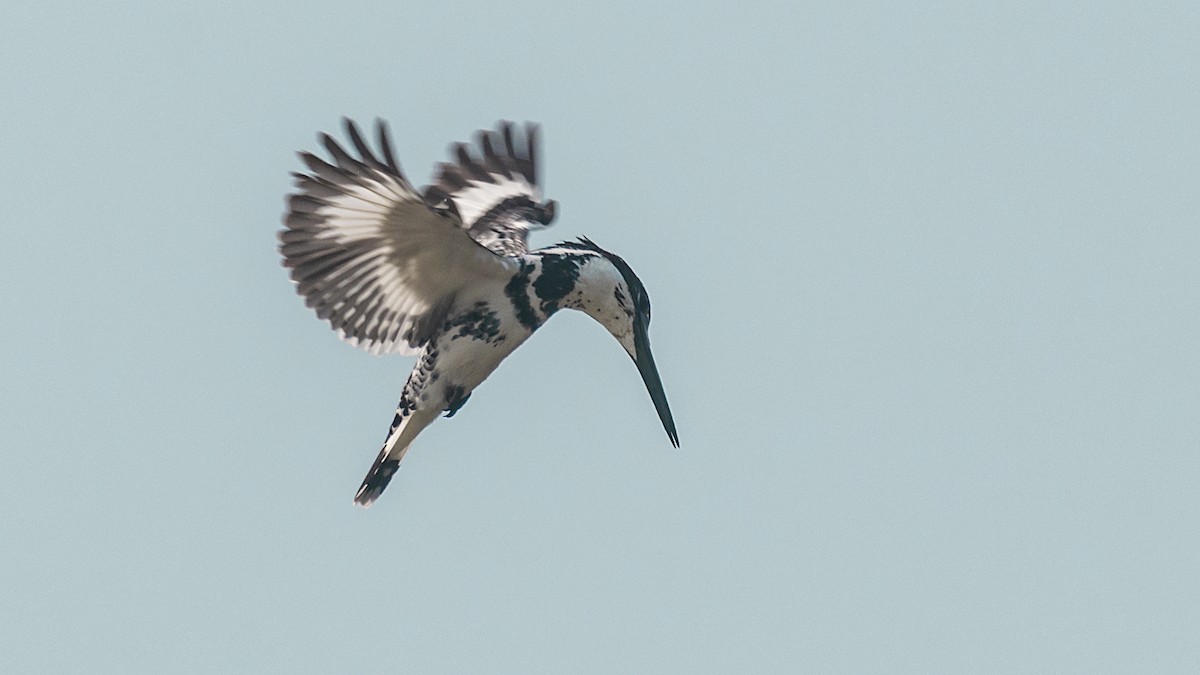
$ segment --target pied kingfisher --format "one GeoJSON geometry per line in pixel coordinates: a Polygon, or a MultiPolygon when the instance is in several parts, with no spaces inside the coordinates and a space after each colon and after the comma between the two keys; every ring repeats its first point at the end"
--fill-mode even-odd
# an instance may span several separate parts
{"type": "Polygon", "coordinates": [[[678,448],[678,436],[649,344],[650,303],[645,287],[623,259],[585,238],[531,251],[527,247],[528,232],[548,226],[555,216],[556,201],[543,200],[538,180],[538,126],[501,121],[495,131],[479,130],[474,148],[461,143],[451,146],[452,161],[438,165],[435,182],[419,193],[403,174],[393,155],[385,122],[377,121],[379,156],[373,152],[352,120],[344,119],[347,134],[359,157],[354,157],[326,133],[319,136],[333,163],[306,152],[298,153],[309,173],[294,173],[296,191],[288,197],[280,250],[299,294],[345,340],[374,354],[418,354],[382,448],[353,500],[365,508],[379,498],[417,435],[443,412],[452,417],[487,376],[559,308],[580,309],[603,325],[634,360],[672,445],[678,448]]]}

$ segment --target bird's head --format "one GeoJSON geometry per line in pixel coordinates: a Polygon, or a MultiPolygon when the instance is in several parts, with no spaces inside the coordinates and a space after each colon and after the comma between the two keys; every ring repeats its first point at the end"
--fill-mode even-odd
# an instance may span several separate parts
{"type": "Polygon", "coordinates": [[[650,301],[644,285],[625,261],[618,256],[601,248],[585,237],[570,246],[596,253],[587,257],[579,267],[577,284],[578,294],[573,305],[599,322],[617,339],[636,364],[668,436],[675,447],[679,445],[678,436],[662,383],[651,351],[648,330],[650,319],[650,301]]]}

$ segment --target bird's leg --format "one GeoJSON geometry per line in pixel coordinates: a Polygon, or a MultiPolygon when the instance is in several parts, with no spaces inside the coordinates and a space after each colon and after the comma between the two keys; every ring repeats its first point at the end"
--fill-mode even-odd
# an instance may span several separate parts
{"type": "Polygon", "coordinates": [[[453,385],[447,387],[446,398],[447,407],[444,409],[445,417],[449,418],[454,416],[458,412],[471,396],[471,392],[465,392],[462,386],[453,385]]]}

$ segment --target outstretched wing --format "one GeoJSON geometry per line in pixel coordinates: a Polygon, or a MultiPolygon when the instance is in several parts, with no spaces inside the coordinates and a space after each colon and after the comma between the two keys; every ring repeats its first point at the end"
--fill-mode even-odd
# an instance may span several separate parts
{"type": "Polygon", "coordinates": [[[373,353],[412,353],[420,348],[441,325],[459,290],[474,281],[490,278],[501,279],[512,275],[514,263],[494,254],[469,237],[455,211],[428,204],[403,175],[393,156],[385,123],[377,122],[381,157],[375,156],[352,121],[345,119],[346,131],[360,157],[354,158],[326,133],[320,137],[334,163],[329,163],[308,152],[299,153],[309,173],[293,173],[297,190],[289,196],[279,247],[297,289],[321,319],[327,320],[343,339],[373,353]]]}
{"type": "Polygon", "coordinates": [[[527,239],[529,232],[549,225],[554,218],[556,203],[552,200],[543,202],[538,179],[538,126],[527,123],[521,130],[510,121],[500,121],[495,131],[481,130],[476,134],[476,144],[473,148],[461,143],[451,146],[452,162],[438,164],[435,184],[426,188],[425,195],[430,204],[448,198],[453,201],[471,237],[499,255],[508,256],[520,255],[528,251],[527,239]]]}

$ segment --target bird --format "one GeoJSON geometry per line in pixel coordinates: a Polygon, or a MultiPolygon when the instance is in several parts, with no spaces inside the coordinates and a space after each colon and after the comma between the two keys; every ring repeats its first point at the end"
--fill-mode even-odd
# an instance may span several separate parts
{"type": "Polygon", "coordinates": [[[503,121],[474,135],[474,143],[452,143],[449,160],[435,166],[433,183],[419,190],[410,182],[395,159],[387,122],[376,119],[376,147],[372,148],[355,121],[343,117],[346,147],[324,132],[317,136],[329,160],[307,151],[297,153],[306,170],[292,173],[295,190],[287,196],[278,252],[300,297],[348,343],[376,355],[401,354],[416,356],[382,447],[353,499],[366,509],[381,496],[417,436],[442,414],[452,418],[500,363],[560,309],[580,310],[599,322],[621,345],[634,362],[671,444],[678,449],[679,437],[649,342],[650,302],[645,286],[624,259],[583,237],[530,251],[529,234],[552,225],[558,202],[543,198],[539,177],[540,126],[503,121]]]}

